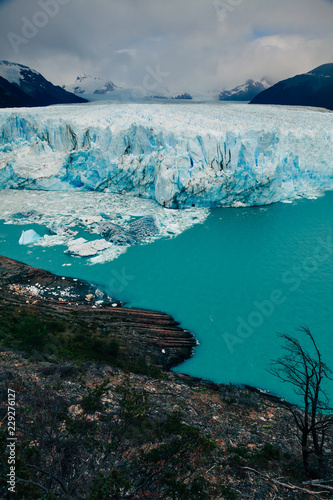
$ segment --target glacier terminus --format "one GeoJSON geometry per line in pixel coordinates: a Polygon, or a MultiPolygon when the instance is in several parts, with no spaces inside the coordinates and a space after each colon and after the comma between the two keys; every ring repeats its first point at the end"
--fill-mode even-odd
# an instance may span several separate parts
{"type": "Polygon", "coordinates": [[[333,114],[325,110],[270,106],[227,105],[216,103],[197,104],[129,103],[105,102],[32,109],[5,109],[0,111],[0,188],[57,191],[100,191],[152,199],[162,206],[168,208],[257,206],[303,197],[310,197],[319,192],[333,188],[333,114]]]}

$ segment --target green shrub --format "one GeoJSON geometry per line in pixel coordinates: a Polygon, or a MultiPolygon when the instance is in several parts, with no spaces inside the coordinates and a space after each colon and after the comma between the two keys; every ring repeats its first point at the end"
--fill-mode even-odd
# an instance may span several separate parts
{"type": "Polygon", "coordinates": [[[245,447],[236,447],[228,446],[227,451],[232,455],[232,459],[236,462],[240,463],[247,462],[253,464],[263,464],[269,461],[274,460],[278,460],[282,457],[279,448],[269,443],[265,443],[264,447],[259,451],[252,453],[245,447]]]}
{"type": "Polygon", "coordinates": [[[169,471],[166,471],[161,479],[161,483],[164,487],[165,494],[173,499],[182,500],[209,500],[209,496],[205,490],[209,484],[202,476],[195,477],[192,482],[188,484],[181,480],[177,480],[177,477],[173,469],[169,471]]]}
{"type": "Polygon", "coordinates": [[[138,392],[131,386],[129,377],[126,377],[123,383],[119,387],[118,385],[117,391],[122,395],[121,404],[121,408],[124,416],[126,420],[136,420],[140,419],[142,420],[146,418],[149,411],[149,406],[146,394],[138,392]]]}
{"type": "Polygon", "coordinates": [[[281,453],[279,449],[275,446],[269,443],[265,443],[265,444],[261,453],[264,459],[269,460],[279,460],[281,456],[281,453]]]}
{"type": "Polygon", "coordinates": [[[238,496],[237,495],[229,486],[225,485],[221,486],[219,493],[222,495],[225,500],[237,500],[238,496]]]}
{"type": "Polygon", "coordinates": [[[35,316],[27,316],[26,318],[22,318],[18,323],[13,325],[12,329],[12,333],[13,337],[17,340],[18,346],[25,350],[30,351],[34,349],[42,350],[45,346],[47,341],[47,327],[45,323],[39,318],[35,316]]]}
{"type": "Polygon", "coordinates": [[[103,397],[108,390],[107,385],[108,387],[109,381],[108,379],[101,384],[91,389],[88,393],[83,399],[81,403],[82,408],[86,411],[94,413],[98,410],[102,408],[101,398],[103,397]]]}
{"type": "Polygon", "coordinates": [[[131,484],[117,469],[113,469],[108,476],[104,477],[100,473],[95,480],[91,488],[90,497],[89,495],[90,500],[95,500],[118,499],[123,498],[122,492],[127,492],[131,488],[131,484]]]}

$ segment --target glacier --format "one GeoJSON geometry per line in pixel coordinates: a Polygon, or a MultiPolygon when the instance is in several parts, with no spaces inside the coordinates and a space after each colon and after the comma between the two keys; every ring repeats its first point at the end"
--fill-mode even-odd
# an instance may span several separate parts
{"type": "Polygon", "coordinates": [[[160,205],[167,208],[256,206],[308,196],[333,188],[333,114],[324,110],[289,107],[212,104],[182,104],[176,103],[146,104],[109,102],[30,109],[6,109],[0,111],[0,188],[55,191],[96,191],[130,195],[154,200],[160,205]]]}

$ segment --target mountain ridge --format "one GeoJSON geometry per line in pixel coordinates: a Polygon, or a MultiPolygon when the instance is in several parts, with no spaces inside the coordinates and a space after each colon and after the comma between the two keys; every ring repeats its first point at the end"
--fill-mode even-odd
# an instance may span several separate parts
{"type": "Polygon", "coordinates": [[[87,100],[70,93],[58,86],[53,85],[50,81],[46,80],[41,74],[27,66],[3,60],[0,63],[0,108],[13,107],[35,107],[59,104],[82,103],[87,100]]]}
{"type": "Polygon", "coordinates": [[[317,67],[310,71],[281,81],[257,95],[251,102],[251,104],[269,104],[286,105],[307,106],[327,108],[333,111],[333,63],[328,63],[317,67]]]}
{"type": "Polygon", "coordinates": [[[225,90],[219,93],[218,99],[221,101],[250,101],[257,95],[264,90],[268,88],[272,85],[266,78],[263,78],[259,81],[255,81],[252,79],[248,79],[245,83],[234,88],[230,90],[225,90]]]}
{"type": "Polygon", "coordinates": [[[75,82],[69,85],[64,85],[62,88],[77,95],[79,94],[80,96],[84,94],[89,95],[100,95],[107,94],[111,93],[120,88],[110,80],[105,80],[99,77],[94,77],[85,73],[77,76],[75,82]]]}

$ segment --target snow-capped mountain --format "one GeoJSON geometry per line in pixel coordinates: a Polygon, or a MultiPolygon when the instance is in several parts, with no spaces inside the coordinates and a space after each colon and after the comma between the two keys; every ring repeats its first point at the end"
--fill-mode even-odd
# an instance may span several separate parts
{"type": "Polygon", "coordinates": [[[123,88],[119,87],[111,81],[89,75],[84,74],[77,77],[74,83],[70,85],[64,85],[63,88],[77,95],[84,96],[90,100],[99,100],[105,98],[115,100],[145,100],[149,99],[153,100],[162,99],[192,100],[192,96],[188,91],[171,90],[168,88],[159,85],[153,88],[148,88],[141,86],[130,88],[123,88]]]}
{"type": "Polygon", "coordinates": [[[90,75],[83,74],[77,77],[74,83],[63,87],[68,91],[72,92],[77,95],[102,95],[109,94],[120,88],[111,81],[107,81],[103,79],[98,77],[94,77],[90,75]]]}
{"type": "Polygon", "coordinates": [[[58,86],[54,85],[43,77],[40,73],[26,66],[2,60],[0,63],[0,107],[44,106],[54,104],[76,103],[85,102],[85,100],[70,93],[58,86]]]}
{"type": "Polygon", "coordinates": [[[260,81],[255,81],[251,79],[247,80],[245,83],[230,90],[226,90],[222,91],[219,95],[219,101],[251,101],[256,95],[270,87],[273,84],[264,78],[260,81]]]}
{"type": "Polygon", "coordinates": [[[322,65],[307,73],[296,76],[279,82],[270,88],[261,93],[253,99],[252,103],[257,104],[269,104],[292,105],[321,107],[333,110],[333,63],[322,65]]]}

